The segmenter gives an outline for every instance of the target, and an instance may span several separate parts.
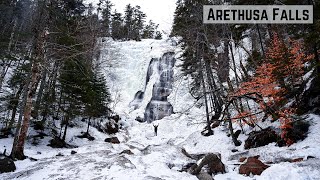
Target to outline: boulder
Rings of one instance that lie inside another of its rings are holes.
[[[8,138],[10,136],[8,135],[13,135],[13,134],[10,128],[3,128],[5,129],[1,129],[0,132],[0,139]]]
[[[269,167],[270,166],[266,165],[259,160],[258,161],[257,157],[248,157],[247,161],[243,164],[241,164],[239,168],[239,172],[240,174],[244,174],[248,176],[251,174],[256,175],[260,175],[263,171]]]
[[[296,162],[300,162],[304,160],[303,158],[297,158],[289,160],[289,162],[293,163]]]
[[[221,156],[222,155],[218,154],[209,153],[203,158],[199,164],[200,165],[195,164],[195,165],[191,167],[190,172],[192,174],[199,174],[203,166],[207,165],[208,166],[207,173],[209,174],[226,173],[225,166],[221,161]]]
[[[48,147],[49,146],[53,148],[62,148],[67,147],[66,142],[57,137],[54,138],[49,141]]]
[[[239,158],[239,162],[243,162],[248,158],[244,157],[240,157],[242,158]]]
[[[72,145],[67,143],[58,137],[54,137],[54,138],[50,140],[48,145],[46,146],[49,146],[53,148],[77,148],[77,146],[76,145]]]
[[[268,128],[260,130],[261,131],[254,131],[249,133],[249,136],[245,142],[244,148],[246,149],[260,147],[260,146],[264,146],[270,143],[275,142],[279,139],[279,137],[274,130],[271,129],[271,127],[268,127]]]
[[[124,154],[133,155],[134,154],[131,150],[127,149],[128,150],[124,150],[119,154]]]
[[[76,151],[72,150],[71,153],[71,155],[73,155],[77,153]]]
[[[16,167],[13,160],[3,155],[0,155],[0,173],[3,173],[12,172],[16,170]]]
[[[139,116],[138,116],[134,119],[137,121],[141,123],[145,122],[145,120]]]
[[[82,138],[86,138],[90,141],[92,141],[96,139],[88,133],[87,132],[83,133],[85,132],[82,132],[82,135],[79,135],[75,137]]]
[[[109,117],[114,120],[115,120],[116,123],[118,123],[120,119],[120,116],[119,115],[116,115]]]
[[[221,122],[216,120],[215,121],[210,124],[212,125],[210,125],[212,129],[213,129],[219,126]]]
[[[105,142],[107,142],[115,144],[119,144],[120,142],[118,138],[117,137],[113,137],[111,138],[107,138],[106,137]]]
[[[188,163],[182,166],[181,170],[178,171],[180,172],[188,172],[189,171],[191,167],[196,165],[196,163],[190,162],[192,163]]]
[[[119,132],[119,127],[117,123],[113,120],[111,119],[110,121],[106,123],[105,128],[105,132],[109,134],[115,134],[115,133]]]

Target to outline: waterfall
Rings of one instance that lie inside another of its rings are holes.
[[[149,64],[144,91],[138,91],[135,95],[134,100],[130,102],[129,106],[134,107],[134,109],[139,108],[142,101],[144,97],[144,93],[151,77],[153,73],[158,73],[159,77],[159,81],[154,84],[153,83],[152,97],[149,103],[147,104],[144,115],[144,121],[150,122],[161,119],[166,116],[172,115],[173,109],[172,105],[167,101],[167,97],[171,94],[172,90],[173,78],[173,68],[175,64],[174,52],[168,52],[164,53],[162,57],[158,59],[156,58],[152,58]]]

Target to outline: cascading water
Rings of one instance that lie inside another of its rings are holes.
[[[150,78],[154,73],[158,73],[160,79],[153,86],[152,97],[149,103],[147,104],[144,115],[144,121],[150,122],[161,119],[166,116],[172,115],[173,109],[172,105],[167,101],[167,97],[171,94],[172,90],[173,76],[173,68],[175,64],[174,52],[166,52],[162,57],[158,59],[156,58],[152,58],[149,64],[144,91],[138,91],[135,96],[133,101],[131,102],[129,106],[133,106],[135,109],[139,108],[142,101],[144,97],[144,92],[149,82]]]

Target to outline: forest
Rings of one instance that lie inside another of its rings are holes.
[[[95,3],[79,0],[1,0],[0,5],[0,151],[0,179],[29,178],[38,177],[37,170],[51,158],[50,162],[59,162],[70,156],[65,153],[84,155],[86,162],[95,161],[93,171],[99,172],[96,179],[203,179],[207,178],[224,179],[239,179],[238,172],[248,179],[260,176],[266,179],[291,179],[295,176],[282,176],[278,166],[287,167],[288,174],[293,169],[299,171],[296,177],[302,179],[313,179],[320,174],[318,159],[319,134],[317,128],[320,124],[320,0],[284,0],[280,1],[266,0],[177,0],[170,34],[162,31],[157,23],[149,19],[142,6],[127,4],[123,12],[114,8],[116,1],[100,0]],[[203,24],[203,5],[314,5],[313,24]],[[57,172],[39,179],[52,178],[93,179],[84,175],[75,175],[81,171],[74,169],[64,175]],[[16,164],[18,172],[2,171],[1,158]],[[112,169],[112,161],[125,164],[118,170]],[[256,171],[244,166],[250,161],[255,161]],[[99,156],[107,158],[105,166],[99,166]],[[161,166],[159,176],[151,173]],[[245,163],[233,162],[245,156]],[[140,166],[154,169],[141,171]],[[70,169],[74,160],[64,166]],[[125,176],[125,172],[133,170],[132,174]],[[39,163],[32,166],[33,159]],[[291,165],[291,161],[302,164]],[[129,105],[134,102],[134,109]]]

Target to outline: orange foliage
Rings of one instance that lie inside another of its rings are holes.
[[[229,96],[241,96],[249,94],[253,97],[259,99],[259,101],[255,101],[259,104],[259,108],[265,112],[267,112],[267,107],[274,107],[281,110],[275,110],[276,117],[278,117],[281,123],[280,127],[282,131],[281,137],[285,140],[288,145],[292,144],[293,142],[287,135],[287,131],[292,128],[292,116],[296,111],[290,108],[281,108],[286,99],[284,98],[287,92],[293,88],[295,84],[300,82],[303,72],[304,63],[312,58],[312,56],[307,56],[303,50],[301,42],[289,40],[289,45],[286,45],[284,41],[280,39],[277,34],[274,34],[271,44],[266,54],[264,61],[260,66],[256,68],[256,74],[248,81],[242,83],[239,89]],[[251,117],[252,112],[244,111],[235,116],[233,119],[247,117]],[[258,94],[259,96],[255,95],[253,94]]]

